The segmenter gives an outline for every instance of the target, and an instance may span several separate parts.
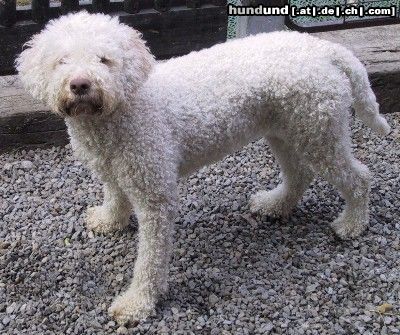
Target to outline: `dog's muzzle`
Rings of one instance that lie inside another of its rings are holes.
[[[97,88],[93,87],[90,83],[83,82],[77,82],[71,81],[69,89],[67,89],[65,94],[59,97],[58,109],[62,115],[70,116],[85,115],[94,115],[103,113],[103,95],[101,91]]]
[[[61,114],[67,116],[92,115],[101,114],[103,111],[103,94],[101,89],[96,84],[96,82],[91,80],[85,76],[78,76],[73,78],[68,82],[66,82],[64,88],[59,92],[61,93],[58,98],[58,109]]]
[[[101,114],[103,109],[102,107],[102,103],[99,101],[94,101],[90,99],[86,99],[85,97],[80,97],[68,102],[66,102],[66,103],[62,110],[66,115],[71,116],[75,116],[84,114],[86,115],[90,115]]]

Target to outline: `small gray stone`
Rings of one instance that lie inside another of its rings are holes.
[[[8,171],[12,169],[12,164],[8,163],[6,163],[3,165],[3,169],[6,171]]]
[[[6,326],[10,323],[11,320],[9,316],[5,316],[2,320],[3,325]]]
[[[34,166],[32,162],[28,160],[23,160],[25,161],[21,161],[21,168],[26,169],[24,170],[29,170],[33,168]]]
[[[125,326],[121,326],[117,328],[116,333],[119,334],[123,335],[128,334],[128,330]]]
[[[216,294],[212,294],[208,297],[210,298],[208,299],[211,306],[215,306],[215,305],[219,300],[218,296],[214,295]]]
[[[12,314],[14,311],[16,307],[16,303],[12,303],[11,305],[6,308],[6,313],[8,314]]]

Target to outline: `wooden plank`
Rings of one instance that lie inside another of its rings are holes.
[[[384,114],[387,113],[400,112],[400,68],[396,71],[390,72],[377,72],[369,74],[373,90],[376,96],[380,106],[380,112]]]
[[[170,1],[168,0],[154,0],[154,9],[160,12],[164,12],[169,10],[170,5]]]
[[[189,8],[196,8],[200,7],[201,4],[201,0],[187,0],[186,2],[186,6]]]
[[[34,133],[27,133],[22,136],[19,134],[0,134],[0,154],[14,149],[21,148],[32,148],[54,146],[63,146],[69,143],[69,139],[66,130],[50,131]]]
[[[21,84],[16,76],[11,76],[7,77],[0,77],[0,153],[17,147],[27,147],[43,145],[62,145],[67,143],[68,137],[66,131],[66,127],[63,119],[52,113],[50,113],[48,108],[32,98],[24,90]]]
[[[400,70],[400,23],[395,25],[372,27],[333,31],[328,32],[314,33],[313,35],[333,42],[341,44],[353,51],[356,56],[364,63],[367,68],[369,73],[386,73]]]
[[[43,111],[31,112],[28,113],[15,115],[16,116],[2,117],[0,120],[0,134],[5,135],[17,135],[24,138],[28,134],[34,134],[58,131],[65,130],[66,128],[63,119],[52,113],[47,110]]]

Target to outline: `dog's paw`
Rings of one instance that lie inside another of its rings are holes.
[[[113,215],[110,211],[106,209],[102,206],[96,206],[87,209],[86,224],[87,228],[97,233],[105,234],[120,230],[121,230],[129,224],[129,218],[123,218],[125,219],[118,218],[116,214]]]
[[[131,324],[137,324],[140,320],[144,320],[155,313],[155,305],[154,300],[150,298],[140,297],[134,293],[128,291],[123,294],[117,297],[112,304],[108,311],[109,315],[115,319],[118,323],[122,325]]]
[[[294,204],[292,202],[288,201],[287,196],[283,195],[279,187],[269,191],[260,191],[253,195],[250,199],[250,211],[253,213],[259,213],[263,215],[267,215],[273,217],[287,217],[293,208]]]
[[[347,240],[355,238],[361,235],[368,225],[368,219],[360,220],[360,218],[356,216],[346,213],[342,213],[336,220],[331,223],[331,226],[335,233],[339,238],[343,240]]]

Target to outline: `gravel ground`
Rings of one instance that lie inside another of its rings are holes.
[[[350,242],[342,242],[335,238],[327,223],[333,220],[343,206],[343,202],[333,188],[320,180],[315,181],[291,217],[287,221],[250,216],[247,202],[250,195],[259,189],[272,188],[279,182],[278,169],[265,144],[259,141],[219,163],[204,169],[181,183],[181,211],[176,223],[175,251],[171,267],[170,294],[158,307],[157,316],[130,328],[119,327],[108,316],[106,311],[114,296],[126,287],[131,276],[135,257],[136,231],[134,218],[129,230],[109,236],[96,236],[84,229],[84,213],[87,206],[101,203],[101,186],[81,164],[72,158],[70,147],[31,150],[5,154],[0,157],[0,219],[0,334],[255,334],[400,334],[400,214],[398,209],[400,205],[400,146],[399,142],[400,112],[387,117],[396,130],[386,139],[377,138],[358,123],[353,126],[356,154],[375,173],[371,201],[371,227],[362,237]],[[384,303],[390,303],[394,309],[387,314],[381,315],[373,311]]]

